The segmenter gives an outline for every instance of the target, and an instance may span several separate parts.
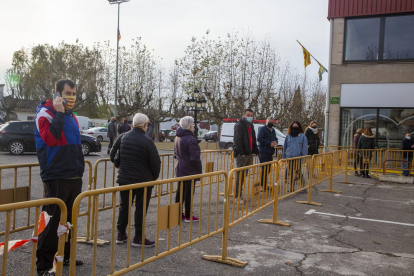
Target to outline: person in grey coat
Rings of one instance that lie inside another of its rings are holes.
[[[117,135],[116,128],[116,118],[114,117],[112,117],[111,120],[108,125],[107,130],[107,136],[109,139],[109,143],[108,147],[107,154],[109,154],[112,147],[115,139]]]
[[[150,121],[149,121],[147,129],[146,135],[153,140],[154,140],[154,124]]]

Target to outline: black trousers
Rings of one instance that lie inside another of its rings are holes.
[[[191,218],[191,186],[193,186],[193,193],[194,195],[195,189],[195,180],[193,185],[191,184],[193,183],[192,180],[187,180],[189,181],[183,181],[183,201],[185,208],[185,217],[187,218]],[[177,188],[175,201],[176,203],[180,202],[181,188],[181,182],[178,183],[178,188]]]
[[[57,229],[59,225],[61,210],[57,204],[42,206],[42,210],[48,213],[51,217],[48,225],[46,228],[38,238],[38,245],[36,253],[37,259],[36,264],[38,271],[50,270],[53,267],[54,257],[58,249],[58,242]],[[81,193],[82,185],[82,178],[77,179],[71,179],[53,180],[44,182],[45,198],[56,197],[64,201],[67,207],[67,221],[72,223],[72,209],[75,198]],[[69,259],[70,255],[70,234],[68,240],[65,244],[64,259]]]
[[[109,142],[108,149],[107,153],[109,154],[111,150],[114,143],[115,138],[113,137],[109,137]]]
[[[267,186],[268,180],[268,176],[270,172],[271,166],[272,165],[265,165],[267,166],[262,166],[261,179],[261,186],[266,188]],[[261,152],[260,151],[259,156],[260,163],[263,163],[273,161],[273,157],[272,154]]]
[[[130,214],[130,207],[135,199],[136,199],[135,220],[135,236],[139,238],[142,236],[143,212],[144,188],[141,188],[132,190],[132,198],[131,205],[129,203],[129,190],[120,192],[120,204],[118,220],[117,225],[117,229],[119,233],[124,234],[126,233],[126,228],[128,225],[128,217]],[[149,186],[151,187],[147,187],[146,202],[146,213],[148,210],[148,208],[151,197],[153,186]]]

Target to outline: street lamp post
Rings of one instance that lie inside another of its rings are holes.
[[[195,125],[194,130],[194,136],[198,141],[198,125],[196,125],[200,122],[197,120],[198,112],[203,112],[206,107],[206,100],[203,95],[203,97],[199,96],[199,91],[196,87],[193,92],[193,95],[191,99],[188,97],[186,101],[187,113],[192,112],[194,112],[194,121]]]
[[[120,4],[125,2],[129,2],[129,0],[108,0],[110,5],[114,4],[118,4],[118,16],[117,35],[117,47],[116,66],[116,79],[115,96],[114,115],[114,117],[117,117],[117,103],[118,77],[118,61],[119,47],[119,43],[120,37],[119,39],[120,34],[119,27],[120,9]]]

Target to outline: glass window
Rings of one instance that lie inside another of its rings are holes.
[[[346,22],[346,27],[345,60],[349,61],[374,60],[378,60],[378,56],[380,32],[380,18],[364,18],[362,19],[348,19]]]
[[[384,48],[383,59],[414,59],[414,15],[408,15],[406,16],[402,16],[386,17],[385,25],[384,44]]]
[[[370,127],[375,135],[376,129],[377,113],[377,109],[369,109],[347,108],[342,108],[341,114],[342,118],[341,117],[342,122],[341,129],[341,142],[340,142],[342,146],[354,146],[354,136],[356,133],[357,129],[361,128],[366,129],[364,128]]]
[[[379,127],[378,144],[378,148],[384,147],[391,148],[400,148],[400,144],[406,133],[414,133],[414,109],[379,109]]]

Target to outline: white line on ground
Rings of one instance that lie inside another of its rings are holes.
[[[403,201],[389,200],[383,199],[369,198],[365,198],[361,197],[349,196],[340,194],[336,194],[333,196],[340,197],[346,197],[358,199],[372,200],[377,201],[381,201],[390,202],[406,204],[410,204],[412,202],[410,201]]]
[[[396,222],[381,220],[369,219],[356,217],[352,217],[343,215],[332,214],[320,212],[318,212],[314,209],[311,209],[305,213],[306,215],[317,214],[331,216],[345,218],[360,220],[370,221],[377,222],[393,224],[408,226],[410,226],[414,227],[414,224],[404,223]]]

